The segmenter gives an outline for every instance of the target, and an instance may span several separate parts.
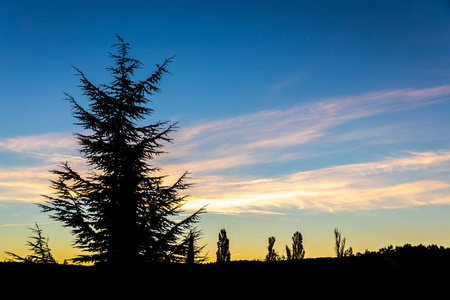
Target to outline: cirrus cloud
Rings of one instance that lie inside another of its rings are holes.
[[[324,211],[361,210],[405,207],[419,205],[443,203],[450,204],[450,182],[445,180],[450,172],[450,151],[418,152],[402,153],[404,156],[387,158],[376,162],[333,166],[316,170],[299,172],[278,177],[253,179],[249,178],[239,178],[227,176],[209,176],[197,180],[192,195],[196,195],[188,204],[194,206],[209,203],[208,211],[219,213],[243,213],[248,212],[271,213],[279,213],[291,209],[305,209],[313,211]]]
[[[423,89],[406,89],[376,92],[360,95],[334,98],[300,104],[284,110],[275,109],[192,125],[183,128],[174,134],[174,144],[168,145],[166,149],[170,154],[157,159],[154,163],[162,167],[168,181],[187,170],[193,171],[192,180],[195,184],[190,192],[191,197],[185,208],[194,209],[209,203],[208,211],[214,213],[282,213],[289,209],[304,209],[315,211],[365,210],[379,208],[390,208],[441,203],[450,203],[450,150],[437,148],[429,150],[391,151],[396,155],[365,158],[364,162],[344,162],[337,160],[324,167],[296,171],[274,170],[280,163],[289,163],[310,158],[324,156],[318,146],[327,145],[331,149],[337,144],[369,140],[363,147],[400,138],[404,132],[398,130],[399,124],[380,124],[343,130],[340,127],[362,119],[416,109],[448,102],[450,98],[450,85]],[[76,169],[86,170],[83,159],[76,154],[77,142],[70,133],[49,133],[40,135],[0,139],[0,154],[13,152],[22,155],[32,156],[36,160],[34,166],[21,166],[9,167],[0,165],[0,201],[43,201],[39,194],[47,194],[51,192],[48,187],[49,171],[59,161],[68,161],[76,165]],[[271,170],[255,176],[254,168]],[[350,157],[356,153],[345,147],[342,151]],[[423,134],[429,136],[425,127]]]

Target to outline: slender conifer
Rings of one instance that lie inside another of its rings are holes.
[[[219,263],[224,262],[229,262],[231,259],[231,254],[229,248],[229,240],[225,229],[221,229],[219,233],[217,245],[217,250],[216,254],[217,260],[215,260]]]

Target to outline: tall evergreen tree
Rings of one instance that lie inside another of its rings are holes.
[[[204,211],[204,207],[179,222],[174,219],[182,212],[181,208],[186,199],[180,192],[190,187],[186,181],[187,171],[172,185],[164,185],[163,181],[165,177],[157,174],[159,168],[150,164],[155,157],[163,153],[162,148],[164,143],[171,142],[169,135],[176,127],[176,123],[160,122],[142,126],[137,125],[154,112],[147,105],[150,101],[147,97],[160,92],[159,84],[173,58],[166,59],[161,65],[156,65],[156,71],[147,78],[140,81],[133,81],[132,77],[137,69],[143,67],[141,62],[128,56],[129,44],[118,36],[119,42],[112,46],[118,50],[115,54],[110,53],[110,57],[114,59],[115,65],[107,69],[113,78],[109,84],[94,85],[79,69],[75,68],[80,80],[83,93],[89,100],[89,109],[84,108],[71,96],[67,94],[67,100],[71,103],[74,117],[78,120],[77,125],[81,125],[85,131],[75,134],[81,147],[80,152],[92,168],[90,174],[83,176],[71,168],[68,163],[62,163],[59,169],[51,171],[60,178],[52,181],[52,187],[55,191],[53,196],[46,196],[46,204],[41,205],[44,212],[51,212],[50,217],[62,222],[66,227],[70,227],[75,238],[74,245],[89,253],[79,256],[77,260],[84,261],[104,261],[117,264],[160,261],[184,261],[187,248],[180,244],[187,242],[185,238],[193,225]]]

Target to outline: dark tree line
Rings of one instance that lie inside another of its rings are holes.
[[[339,230],[335,229],[335,250],[340,248],[340,253],[336,253],[336,258],[341,259],[345,257],[359,258],[373,260],[380,262],[383,264],[389,263],[394,268],[407,266],[411,267],[418,266],[422,267],[435,266],[446,266],[450,264],[450,248],[434,245],[425,246],[421,244],[417,246],[413,246],[409,244],[402,246],[390,246],[381,248],[377,251],[371,251],[367,250],[363,253],[358,252],[355,256],[352,251],[351,247],[343,251],[344,248],[341,243],[337,248],[337,241],[343,241]],[[30,254],[24,257],[11,252],[4,252],[11,257],[8,261],[35,264],[57,264],[56,260],[54,259],[49,246],[49,238],[44,237],[38,224],[35,224],[35,228],[29,228],[34,234],[27,243],[29,247]],[[268,252],[265,258],[265,262],[271,262],[285,260],[289,261],[300,260],[304,258],[305,252],[302,242],[302,235],[297,230],[292,237],[292,249],[286,245],[286,257],[277,253],[274,247],[276,238],[272,236],[268,238]],[[177,262],[191,264],[205,262],[208,256],[200,254],[203,250],[204,246],[199,247],[198,242],[201,237],[201,232],[193,229],[182,243],[186,245],[186,254],[185,259]],[[230,242],[225,229],[221,229],[219,233],[216,252],[217,258],[216,263],[223,263],[231,261]],[[65,259],[64,264],[68,263]]]
[[[292,249],[287,245],[285,246],[286,256],[280,254],[276,251],[274,246],[276,241],[276,238],[272,236],[268,238],[268,252],[265,257],[265,261],[270,262],[282,260],[286,259],[289,260],[296,260],[303,259],[306,253],[303,244],[303,238],[302,234],[297,230],[292,237]],[[219,234],[219,240],[217,244],[218,248],[217,253],[217,262],[229,261],[229,257],[231,256],[229,252],[229,241],[227,237],[225,229],[222,229]],[[336,257],[339,258],[344,257],[353,256],[353,252],[352,248],[345,249],[346,237],[342,238],[340,231],[336,228],[334,231]],[[227,253],[226,256],[222,253]],[[228,260],[224,258],[227,256]]]
[[[168,67],[173,58],[165,59],[150,76],[143,80],[133,81],[134,72],[144,64],[128,55],[129,45],[118,35],[118,43],[113,46],[117,53],[109,53],[115,64],[107,69],[113,79],[110,83],[97,85],[91,82],[80,69],[74,68],[80,79],[82,92],[89,100],[89,107],[83,107],[70,95],[66,95],[72,107],[72,112],[83,132],[76,134],[82,155],[91,169],[87,175],[82,175],[65,162],[52,172],[59,178],[50,182],[55,194],[44,196],[47,203],[40,205],[44,212],[50,213],[51,218],[63,223],[63,226],[71,228],[75,238],[74,245],[85,252],[75,260],[80,261],[106,262],[113,264],[130,264],[162,261],[183,262],[189,254],[189,261],[198,254],[193,245],[198,239],[199,234],[193,227],[206,208],[201,208],[182,220],[176,220],[183,211],[182,206],[187,199],[182,193],[191,186],[186,180],[189,173],[185,172],[172,184],[166,185],[164,181],[165,176],[158,174],[159,168],[151,164],[154,158],[164,153],[163,145],[172,141],[169,134],[176,129],[176,123],[158,121],[144,126],[138,126],[154,113],[148,105],[150,101],[148,97],[160,92],[159,84],[164,74],[168,72]]]
[[[371,251],[367,250],[363,253],[358,252],[355,256],[361,257],[372,258],[381,257],[396,265],[409,265],[413,264],[432,265],[450,265],[450,248],[446,248],[442,246],[438,246],[433,244],[426,246],[421,244],[414,246],[410,244],[406,244],[402,246],[396,246],[390,245],[390,246],[381,248],[377,251]]]
[[[231,255],[229,247],[229,240],[225,229],[221,229],[218,236],[217,248],[216,257],[216,262],[220,263],[225,262],[229,262],[231,259]],[[287,260],[303,259],[305,255],[305,251],[303,245],[303,239],[301,233],[297,231],[294,234],[292,238],[292,250],[286,245]],[[272,236],[268,238],[268,252],[265,258],[265,261],[277,261],[283,258],[276,252],[274,246],[276,239]]]

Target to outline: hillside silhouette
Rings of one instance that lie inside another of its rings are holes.
[[[137,284],[152,283],[152,285],[167,284],[171,278],[182,278],[179,284],[186,286],[194,285],[198,283],[205,285],[233,285],[233,288],[270,285],[279,287],[297,285],[307,288],[306,284],[312,284],[352,286],[356,284],[381,288],[391,287],[398,288],[408,284],[411,289],[411,284],[420,284],[421,288],[434,286],[438,288],[445,286],[450,278],[450,248],[446,248],[435,245],[426,246],[422,245],[414,246],[407,244],[403,246],[381,248],[379,251],[360,253],[354,256],[337,258],[306,258],[297,260],[265,261],[235,261],[216,263],[183,264],[179,263],[164,263],[144,264],[139,266],[119,267],[106,264],[99,264],[91,266],[54,264],[7,262],[0,263],[0,274],[8,276],[2,280],[21,278],[25,275],[34,284],[50,282],[54,284],[62,284],[66,282],[83,280],[86,284],[95,283],[101,278],[109,282],[120,279]]]

